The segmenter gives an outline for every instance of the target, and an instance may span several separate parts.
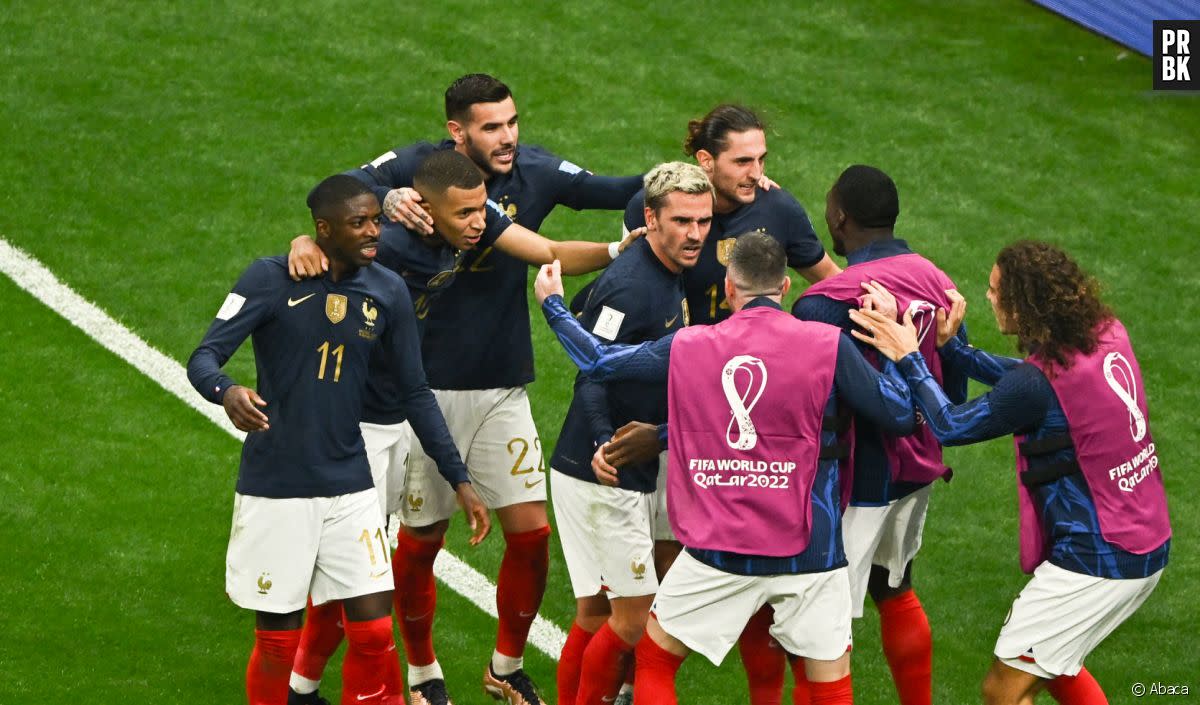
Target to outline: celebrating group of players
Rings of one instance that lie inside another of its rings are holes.
[[[688,125],[685,150],[696,163],[664,162],[642,176],[603,177],[518,140],[517,110],[508,87],[491,76],[472,73],[446,90],[447,140],[398,148],[357,169],[322,180],[307,197],[317,235],[295,238],[290,255],[256,260],[235,285],[187,366],[192,385],[248,434],[243,450],[227,557],[226,590],[235,604],[257,612],[256,638],[245,678],[251,704],[316,703],[325,665],[345,637],[342,703],[449,703],[447,685],[433,647],[434,565],[456,505],[463,506],[477,544],[488,534],[494,510],[507,544],[496,580],[498,623],[494,652],[483,673],[484,692],[513,705],[544,702],[521,665],[526,642],[546,587],[548,560],[547,484],[578,608],[556,674],[559,705],[675,702],[674,673],[691,650],[717,663],[738,643],[754,704],[780,703],[789,659],[795,703],[850,703],[850,625],[869,593],[880,614],[883,648],[902,704],[931,703],[932,639],[911,579],[933,481],[949,475],[940,447],[1015,435],[1022,511],[1022,565],[1035,575],[1012,607],[983,688],[988,703],[1028,703],[1043,688],[1064,704],[1105,702],[1103,692],[1083,667],[1084,657],[1147,598],[1167,561],[1171,531],[1139,370],[1123,327],[1096,296],[1095,284],[1063,251],[1044,243],[1018,242],[999,253],[987,293],[1002,332],[1015,334],[1027,360],[993,356],[966,344],[965,303],[948,276],[892,234],[900,207],[895,183],[879,169],[856,164],[841,172],[826,197],[825,219],[843,271],[826,255],[802,205],[764,176],[765,126],[747,107],[723,104]],[[547,474],[524,386],[534,379],[527,290],[529,264],[542,266],[535,288],[543,313],[580,373]],[[558,203],[577,209],[625,209],[623,239],[610,243],[547,240],[535,232]],[[258,389],[240,386],[220,369],[248,336],[254,341]],[[560,277],[606,268],[599,278],[566,307]],[[787,314],[788,266],[811,283]],[[407,664],[405,689],[392,635],[394,606]],[[966,400],[968,377],[995,387],[979,399]],[[401,518],[393,555],[385,517]]]

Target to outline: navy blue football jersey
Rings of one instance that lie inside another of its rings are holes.
[[[249,433],[243,447],[237,486],[238,493],[272,498],[334,496],[370,489],[373,484],[358,425],[364,401],[372,350],[380,346],[390,359],[407,362],[407,374],[399,373],[403,387],[422,386],[417,333],[410,298],[399,276],[376,264],[358,269],[335,283],[329,276],[294,282],[289,278],[286,257],[256,259],[239,279],[187,365],[190,382],[207,400],[218,404],[234,381],[220,370],[247,337],[251,337],[255,355],[258,394],[267,402],[268,431]]]
[[[535,378],[527,298],[528,264],[482,244],[457,262],[458,282],[441,296],[425,318],[422,348],[430,384],[436,389],[489,389],[525,385]],[[632,194],[642,187],[641,176],[615,177],[598,176],[537,146],[520,144],[511,172],[491,176],[486,184],[489,196],[512,220],[535,232],[557,204],[576,209],[622,209]],[[360,168],[347,172],[368,184],[382,201],[389,189],[412,186],[412,176],[420,162],[434,150],[454,148],[454,142],[446,140],[438,144],[422,142],[392,150]]]
[[[687,325],[689,321],[687,302],[680,276],[666,269],[644,238],[635,242],[597,279],[580,320],[581,325],[606,342],[633,343],[657,340]],[[607,442],[615,430],[633,420],[657,424],[667,421],[667,388],[665,380],[656,383],[630,382],[595,383],[580,375],[576,379],[575,394],[566,416],[551,463],[553,469],[586,481],[597,482],[591,467],[591,460],[598,442]],[[653,492],[656,486],[658,463],[654,462],[621,468],[620,487],[643,492]]]
[[[725,264],[737,236],[752,231],[765,232],[779,241],[785,248],[789,266],[795,269],[802,269],[815,265],[823,259],[825,252],[802,205],[786,190],[775,188],[768,191],[758,188],[753,203],[743,205],[727,213],[714,213],[712,225],[696,266],[684,273],[684,283],[694,324],[710,324],[729,318],[730,311],[724,295]],[[646,226],[644,212],[644,191],[640,190],[627,202],[624,221],[626,231]]]

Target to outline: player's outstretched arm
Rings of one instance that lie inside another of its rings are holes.
[[[567,309],[561,295],[561,275],[556,264],[543,266],[535,282],[535,293],[542,304],[543,314],[571,359],[585,376],[599,382],[630,381],[665,382],[667,377],[670,349],[674,333],[656,340],[635,345],[619,344],[601,344],[599,340],[585,330]]]
[[[840,273],[842,270],[826,253],[824,257],[815,264],[805,268],[796,270],[802,276],[811,283],[814,283],[833,276]]]
[[[561,264],[561,273],[569,275],[578,275],[598,270],[606,266],[630,244],[645,233],[644,228],[631,232],[619,243],[608,244],[584,241],[553,241],[515,223],[508,226],[495,241],[495,247],[509,255],[533,265],[546,265],[558,260]]]

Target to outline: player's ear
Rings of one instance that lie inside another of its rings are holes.
[[[463,124],[454,120],[448,120],[446,126],[449,134],[456,145],[464,144],[466,140],[466,130]]]
[[[786,296],[791,287],[791,280],[789,276],[785,274],[781,283],[780,290],[780,297]]]
[[[332,232],[328,221],[322,218],[318,218],[314,220],[317,236],[320,238],[328,238]]]
[[[644,207],[644,218],[648,229],[658,230],[658,227],[656,214],[653,208],[648,207]]]
[[[714,155],[709,151],[704,149],[696,150],[695,157],[698,164],[706,173],[711,174],[713,170],[713,166],[715,159]]]

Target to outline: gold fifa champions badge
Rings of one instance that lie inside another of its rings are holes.
[[[326,299],[325,312],[329,320],[334,324],[340,323],[345,318],[348,308],[348,300],[346,296],[338,294],[328,294]]]

